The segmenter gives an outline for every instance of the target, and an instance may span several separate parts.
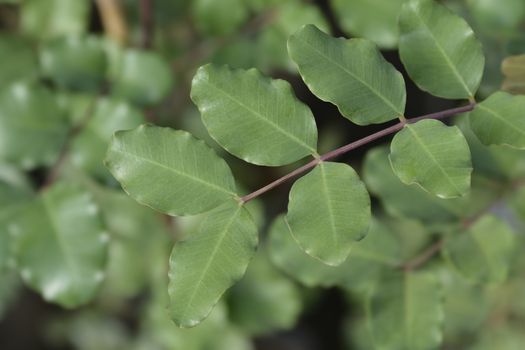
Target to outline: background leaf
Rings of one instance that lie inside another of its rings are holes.
[[[484,101],[476,105],[475,109],[469,115],[469,119],[472,130],[483,144],[488,145],[505,145],[520,149],[525,149],[525,119],[522,114],[525,107],[525,96],[513,96],[504,92],[496,92]]]
[[[61,112],[52,94],[48,89],[36,84],[16,83],[0,92],[0,158],[17,164],[26,169],[32,169],[40,165],[50,165],[56,158],[63,144],[68,130],[67,121]]]
[[[484,215],[474,223],[464,232],[456,232],[447,238],[443,252],[446,257],[457,269],[463,277],[472,282],[491,283],[500,283],[504,281],[507,276],[514,246],[513,233],[506,224],[492,215]]]
[[[204,124],[212,137],[228,151],[236,156],[254,164],[275,166],[287,164],[309,155],[316,153],[317,131],[314,118],[309,108],[295,98],[290,84],[283,80],[274,80],[264,77],[256,70],[233,70],[225,66],[206,65],[199,69],[192,82],[191,98],[200,110]]]
[[[436,277],[428,272],[406,272],[393,274],[389,277],[384,278],[376,287],[370,298],[368,307],[369,315],[369,322],[373,335],[375,345],[377,349],[402,350],[417,350],[436,349],[441,344],[442,338],[441,328],[444,316],[440,286]]]
[[[368,230],[371,217],[370,199],[365,187],[354,170],[348,165],[342,163],[320,162],[311,172],[295,182],[290,191],[287,218],[293,236],[305,252],[329,265],[340,265],[347,257],[354,242],[363,238]]]
[[[40,196],[19,212],[9,231],[14,237],[17,266],[24,282],[42,294],[45,300],[57,303],[63,307],[72,308],[84,304],[92,299],[105,276],[104,269],[109,236],[103,227],[98,212],[98,207],[87,192],[69,184],[57,183],[39,195]]]
[[[204,219],[198,233],[187,239],[176,243],[170,258],[170,270],[169,275],[170,281],[168,289],[170,297],[170,312],[173,320],[179,327],[193,327],[202,321],[210,312],[221,296],[229,287],[243,276],[250,260],[254,254],[258,243],[257,228],[247,210],[236,201],[230,201],[210,212]]]
[[[363,125],[386,122],[403,115],[405,106],[406,96],[404,80],[401,74],[389,63],[384,59],[375,45],[367,40],[334,38],[324,33],[312,25],[306,25],[289,38],[288,45],[289,54],[293,61],[298,65],[301,76],[312,92],[321,99],[335,104],[343,115],[356,124]]]
[[[187,132],[147,125],[143,125],[138,128],[127,131],[120,131],[115,134],[109,147],[105,163],[113,175],[121,184],[125,191],[137,201],[165,213],[172,215],[191,215],[207,211],[235,196],[235,184],[231,171],[225,161],[217,156],[215,152],[203,142],[195,138]]]
[[[501,70],[505,77],[501,88],[505,91],[516,94],[525,94],[525,54],[520,55],[510,56],[504,59],[501,65]],[[525,5],[524,7],[524,13],[525,11]]]
[[[420,88],[436,96],[453,99],[462,98],[473,98],[479,86],[482,77],[484,65],[484,57],[481,45],[466,21],[449,10],[444,6],[432,0],[411,0],[403,5],[399,20],[400,26],[400,34],[399,51],[401,59],[409,75]]]
[[[399,132],[394,137],[391,144],[391,152],[389,157],[396,175],[406,184],[416,183],[429,192],[443,198],[451,198],[463,196],[470,190],[470,177],[472,170],[469,147],[459,128],[447,126],[440,121],[428,119],[412,124],[408,124]]]
[[[32,79],[36,78],[38,71],[36,56],[31,47],[31,43],[27,40],[18,36],[2,34],[0,37],[0,61],[2,64],[0,67],[0,87],[7,86],[19,80],[26,79]]]

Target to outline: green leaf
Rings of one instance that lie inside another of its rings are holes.
[[[24,0],[21,5],[20,12],[20,25],[23,32],[42,39],[67,35],[76,35],[84,33],[87,28],[90,15],[90,10],[91,2],[87,0],[77,0],[73,1],[67,0]]]
[[[250,265],[244,278],[232,288],[228,298],[230,307],[231,319],[236,323],[247,333],[254,336],[268,334],[278,331],[293,328],[303,308],[300,291],[294,282],[284,276],[271,264],[265,251],[258,253]]]
[[[435,196],[427,192],[417,185],[405,185],[394,173],[388,158],[389,151],[387,146],[380,146],[369,151],[365,158],[363,169],[363,178],[369,190],[380,199],[387,212],[394,217],[404,217],[419,220],[427,224],[454,222],[459,218],[464,210],[460,199],[450,199],[446,200]]]
[[[58,183],[40,193],[39,197],[25,207],[17,216],[9,231],[14,238],[17,266],[24,282],[42,294],[44,299],[68,308],[72,308],[86,303],[92,299],[105,276],[104,269],[109,236],[104,230],[98,211],[98,206],[94,203],[90,194],[74,186],[63,183]]]
[[[391,145],[390,159],[394,171],[404,184],[416,183],[429,192],[441,198],[451,198],[463,196],[469,192],[472,169],[469,146],[459,128],[455,126],[447,126],[438,120],[426,119],[413,124],[406,124],[404,128],[394,136]]]
[[[203,142],[195,138],[187,132],[148,125],[143,125],[135,129],[127,131],[120,131],[115,134],[110,144],[105,162],[112,174],[121,184],[124,190],[138,202],[170,215],[191,215],[204,212],[217,206],[235,196],[235,184],[231,171],[225,161],[217,156],[215,152]]]
[[[0,87],[5,87],[19,80],[26,79],[32,79],[36,77],[38,73],[38,68],[36,58],[29,41],[19,37],[11,35],[1,34],[0,37],[0,61],[2,64],[0,67]]]
[[[406,94],[404,81],[402,75],[389,63],[384,59],[375,45],[367,40],[334,38],[324,33],[312,25],[306,25],[288,39],[288,48],[290,56],[298,66],[301,76],[312,92],[322,100],[335,104],[343,115],[356,124],[363,125],[386,122],[403,115],[406,101]]]
[[[444,317],[441,288],[436,277],[428,272],[406,272],[404,273],[394,273],[390,276],[385,276],[370,296],[368,304],[369,322],[377,349],[400,350],[418,350],[437,349],[442,342],[442,324]]]
[[[440,97],[455,99],[460,98],[473,98],[479,86],[482,77],[484,66],[484,57],[481,45],[465,20],[455,14],[444,6],[432,0],[411,0],[403,5],[399,20],[400,28],[400,35],[399,50],[401,59],[413,81],[423,90]]]
[[[338,266],[330,266],[307,254],[297,245],[284,216],[278,216],[270,227],[269,249],[270,257],[274,264],[286,273],[308,287],[320,286],[325,287],[339,286],[355,290],[364,290],[376,281],[385,267],[389,269],[400,265],[400,243],[388,228],[376,220],[372,220],[369,232],[365,238],[359,242],[354,243],[349,256],[344,263]]]
[[[78,90],[97,91],[102,83],[106,73],[106,58],[102,42],[95,36],[82,37],[72,36],[56,39],[47,43],[40,51],[40,61],[43,75],[49,78],[61,88]]]
[[[115,96],[124,98],[139,105],[152,105],[160,102],[170,93],[174,83],[173,74],[169,65],[164,58],[157,53],[130,49],[121,53],[110,68],[113,73],[113,92]]]
[[[525,96],[520,95],[514,96],[504,92],[496,92],[484,101],[476,105],[475,109],[469,114],[469,119],[472,130],[483,144],[488,145],[506,145],[514,148],[525,149],[525,118],[523,118],[523,111],[525,107]]]
[[[457,269],[462,276],[468,280],[473,282],[494,283],[501,283],[506,279],[508,272],[514,246],[514,234],[506,224],[492,215],[488,214],[478,219],[464,232],[456,232],[446,240],[443,252],[445,256]]]
[[[193,17],[200,32],[210,36],[225,36],[233,33],[248,19],[249,13],[245,0],[223,0],[219,2],[212,0],[193,0],[191,3],[191,12]]]
[[[335,14],[343,30],[355,36],[363,37],[376,43],[379,47],[392,49],[396,47],[398,40],[398,18],[402,4],[407,0],[334,0],[332,3]]]
[[[368,231],[371,217],[370,199],[365,187],[354,170],[348,165],[341,163],[321,162],[315,169],[294,183],[290,192],[287,219],[294,237],[305,252],[329,265],[337,266],[344,262],[350,252],[353,242],[362,239]]]
[[[501,89],[510,93],[517,94],[525,94],[525,53],[520,55],[510,56],[504,59],[501,65],[501,70],[505,77]]]
[[[64,142],[68,129],[66,117],[61,113],[54,97],[48,89],[36,84],[17,83],[0,92],[0,158],[22,166],[25,169],[32,169],[41,165],[49,165],[54,162]]]
[[[199,69],[192,82],[191,98],[200,110],[203,121],[211,136],[222,146],[232,154],[254,164],[275,166],[291,163],[310,154],[316,154],[317,132],[315,121],[310,109],[296,98],[289,83],[283,80],[274,80],[264,77],[256,69],[244,70],[233,70],[225,66],[206,65]]]
[[[142,113],[139,109],[135,108],[124,101],[113,98],[101,98],[94,102],[92,100],[91,104],[84,113],[90,113],[89,121],[82,127],[82,131],[76,136],[72,143],[70,153],[73,164],[93,175],[102,179],[107,179],[110,175],[107,170],[103,165],[103,162],[112,134],[117,131],[130,129],[138,127],[145,119]]]
[[[170,297],[170,310],[173,321],[180,327],[193,327],[206,318],[225,291],[243,276],[250,261],[255,252],[258,243],[257,228],[247,210],[237,202],[232,200],[210,212],[204,219],[198,233],[187,239],[176,243],[170,258],[169,285],[168,289]]]

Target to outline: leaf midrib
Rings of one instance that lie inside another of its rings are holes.
[[[237,99],[226,91],[222,89],[208,81],[205,81],[205,83],[224,95],[237,104],[255,116],[262,121],[273,127],[273,128],[293,141],[306,149],[314,155],[317,150],[310,146],[294,135],[290,133],[257,111],[251,108]]]
[[[181,312],[181,319],[185,319],[188,309],[190,309],[199,289],[200,286],[203,282],[205,277],[209,271],[212,262],[217,254],[222,243],[227,235],[231,226],[235,220],[239,212],[243,208],[240,204],[229,220],[222,231],[220,233],[217,241],[202,271],[189,298]]]
[[[477,107],[487,112],[492,115],[501,122],[517,132],[522,135],[525,136],[525,131],[516,127],[514,124],[510,123],[504,118],[500,116],[497,112],[487,107],[480,103]]]
[[[445,170],[437,160],[433,154],[427,147],[421,138],[417,134],[410,125],[407,124],[406,127],[411,133],[423,150],[434,162],[438,168],[447,180],[456,191],[459,195],[461,192],[457,186],[453,182],[448,174]]]
[[[326,55],[316,47],[309,42],[305,40],[297,39],[308,45],[310,47],[321,56],[330,62],[334,64],[344,72],[348,74],[353,78],[371,91],[375,95],[378,97],[389,107],[398,115],[402,115],[404,113],[397,109],[395,105],[372,86],[349,70],[344,66],[340,64],[329,56]]]
[[[332,236],[332,240],[336,248],[339,241],[336,227],[333,208],[331,204],[330,197],[328,193],[328,186],[326,181],[326,177],[325,170],[323,163],[319,163],[319,167],[321,175],[321,182],[322,192],[326,200],[326,205],[328,213],[328,218],[330,225]]]
[[[441,45],[434,35],[434,34],[430,29],[425,21],[418,11],[412,11],[429,34],[435,44],[436,47],[445,60],[448,66],[456,77],[469,96],[469,97],[473,97],[473,93],[471,92],[464,79],[460,74],[456,67],[450,59],[446,52]]]
[[[225,193],[229,195],[235,196],[236,194],[223,188],[211,183],[197,177],[192,176],[188,174],[167,166],[163,164],[144,157],[138,155],[133,153],[122,150],[123,149],[114,148],[113,151],[123,154],[128,155],[135,158],[160,167],[176,174],[212,188],[218,191]]]

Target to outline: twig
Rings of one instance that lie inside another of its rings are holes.
[[[441,250],[444,244],[444,240],[440,239],[431,245],[419,255],[402,266],[404,271],[413,271],[421,266],[429,260]]]
[[[151,49],[153,41],[154,23],[154,17],[153,12],[154,0],[140,0],[140,14],[142,30],[142,48],[147,49]]]
[[[406,124],[410,124],[425,119],[443,119],[458,114],[470,111],[474,108],[475,103],[471,103],[471,104],[464,106],[426,115],[423,116],[402,121],[394,125],[370,135],[366,137],[348,144],[327,153],[313,160],[288,174],[253,192],[241,198],[241,202],[245,203],[278,186],[296,176],[308,171],[313,168],[321,162],[333,159],[349,152],[350,151],[367,144],[378,139],[394,133],[402,129]]]
[[[124,14],[119,0],[96,0],[96,2],[98,9],[106,35],[122,46],[125,46],[128,36],[128,28]]]

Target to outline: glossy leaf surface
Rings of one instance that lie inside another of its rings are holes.
[[[375,344],[378,349],[401,350],[425,350],[438,348],[442,340],[442,333],[441,329],[444,316],[440,286],[435,275],[427,272],[406,272],[404,273],[392,273],[391,276],[386,276],[371,294],[368,307],[369,317],[369,323],[372,331]]]
[[[404,114],[406,95],[404,80],[401,74],[389,63],[382,56],[378,49],[372,42],[362,39],[352,39],[334,38],[312,25],[307,25],[290,37],[288,44],[289,55],[298,66],[301,76],[312,92],[321,99],[335,104],[343,115],[356,124],[363,125],[386,122]]]
[[[191,237],[176,243],[170,258],[169,285],[168,290],[170,297],[170,312],[173,320],[179,327],[193,327],[202,321],[210,312],[221,296],[229,287],[243,276],[250,261],[255,252],[258,243],[257,228],[248,211],[238,203],[232,200],[210,212],[203,220],[198,232]]]
[[[470,226],[465,232],[457,232],[451,235],[447,240],[444,249],[444,253],[447,258],[456,268],[463,277],[472,282],[491,283],[501,283],[506,279],[508,272],[514,246],[514,235],[512,231],[504,222],[492,215],[484,215]]]
[[[401,59],[410,76],[421,89],[440,97],[455,99],[462,98],[472,98],[479,86],[482,77],[484,65],[484,57],[481,45],[466,21],[442,5],[432,0],[411,0],[403,5],[399,20],[400,26],[400,35],[399,50]]]
[[[522,114],[525,108],[525,96],[518,95],[514,96],[504,92],[496,92],[488,98],[477,105],[474,110],[469,115],[469,119],[472,130],[483,144],[488,145],[505,145],[520,149],[525,149],[525,119]]]
[[[365,187],[354,170],[348,165],[342,163],[322,162],[313,170],[295,182],[290,192],[287,219],[291,231],[294,237],[305,252],[329,265],[337,266],[344,262],[350,252],[353,242],[362,239],[367,233],[371,217],[370,199]]]
[[[45,300],[57,303],[63,307],[72,308],[86,303],[93,298],[105,275],[104,270],[109,236],[105,231],[98,213],[98,207],[88,193],[72,185],[62,183],[58,183],[43,192],[36,199],[17,214],[16,221],[10,225],[9,231],[14,238],[17,266],[24,282],[42,294]]]
[[[125,191],[137,201],[165,213],[172,215],[191,215],[207,211],[235,196],[235,185],[233,177],[229,168],[225,161],[217,156],[215,152],[203,142],[195,138],[187,132],[147,125],[143,125],[133,130],[116,132],[110,144],[105,162],[112,174],[121,184]]]
[[[463,196],[470,191],[470,180],[472,169],[469,146],[459,128],[447,126],[440,121],[427,119],[413,124],[408,124],[394,136],[391,145],[390,159],[395,173],[405,184],[415,183],[436,196],[443,198],[451,198]]]
[[[256,70],[233,70],[225,66],[206,65],[199,69],[192,82],[191,98],[200,110],[204,124],[212,137],[228,151],[238,157],[255,164],[276,166],[290,163],[310,154],[316,153],[317,133],[315,121],[310,109],[295,97],[289,83],[283,80],[274,80],[264,77]]]

